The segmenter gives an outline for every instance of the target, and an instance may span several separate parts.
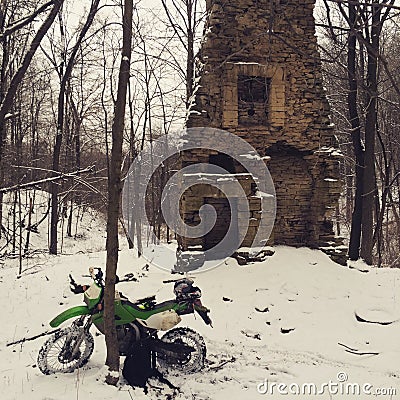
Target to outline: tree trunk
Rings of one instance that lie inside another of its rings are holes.
[[[130,64],[131,52],[133,0],[125,0],[123,18],[123,41],[122,56],[120,65],[117,98],[114,111],[114,118],[112,128],[112,145],[108,185],[108,200],[107,233],[106,247],[107,251],[105,287],[104,301],[105,307],[104,313],[105,333],[105,338],[107,349],[107,353],[106,364],[109,368],[109,373],[106,378],[106,383],[115,385],[118,381],[119,361],[119,353],[115,325],[114,309],[115,283],[118,259],[118,226],[121,188],[122,147],[127,89],[130,73]]]
[[[390,180],[391,160],[389,161],[386,153],[386,149],[384,141],[379,131],[376,131],[382,151],[382,161],[378,164],[380,164],[380,179],[383,183],[382,187],[381,202],[380,206],[378,196],[376,196],[376,224],[373,236],[373,245],[377,247],[378,259],[377,266],[380,267],[382,266],[382,256],[384,249],[384,238],[383,225],[385,214],[387,211],[387,200],[390,194],[391,188]],[[376,189],[377,194],[379,189]]]
[[[30,229],[32,221],[32,215],[34,207],[34,203],[35,193],[34,191],[33,198],[29,194],[29,205],[28,218],[28,222],[26,232],[26,238],[24,250],[24,256],[26,256],[29,250],[30,238],[31,229]],[[22,236],[21,239],[22,241]]]
[[[365,132],[365,166],[363,178],[362,235],[361,252],[361,256],[369,266],[373,263],[373,250],[374,244],[373,239],[374,217],[374,212],[376,193],[375,158],[375,141],[377,125],[377,59],[379,52],[379,42],[381,27],[380,13],[381,7],[377,2],[377,0],[373,0],[374,5],[372,8],[371,44],[367,48],[368,59],[367,72],[367,102]]]
[[[360,121],[357,108],[357,97],[358,89],[356,73],[356,45],[357,41],[354,33],[350,33],[348,44],[348,54],[347,59],[348,81],[349,86],[348,101],[349,116],[351,127],[351,134],[356,161],[355,172],[355,187],[354,206],[352,215],[351,228],[349,247],[349,256],[350,260],[357,260],[359,256],[361,237],[362,211],[362,204],[364,161],[364,151],[361,140],[361,132]],[[354,5],[349,4],[349,21],[353,28],[355,28],[356,22],[356,13]]]
[[[186,109],[188,109],[190,105],[190,99],[193,93],[194,81],[194,37],[195,33],[192,24],[194,22],[192,18],[196,18],[193,15],[193,0],[188,0],[187,3],[187,50],[186,81]]]

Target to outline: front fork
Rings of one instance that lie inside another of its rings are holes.
[[[85,334],[90,328],[92,324],[92,317],[87,315],[83,315],[73,322],[70,333],[67,338],[64,344],[60,357],[64,359],[68,359],[72,360],[80,356],[79,349],[83,341]]]

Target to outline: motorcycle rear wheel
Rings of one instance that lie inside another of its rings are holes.
[[[72,326],[57,332],[45,342],[39,352],[37,363],[38,367],[43,374],[47,375],[59,372],[66,373],[74,372],[72,371],[83,366],[87,363],[94,349],[94,340],[92,335],[86,330]],[[72,356],[72,349],[78,339],[83,334],[83,339],[75,356]]]
[[[206,356],[206,346],[203,337],[195,331],[189,328],[176,328],[167,332],[162,336],[161,340],[168,343],[179,343],[193,348],[193,350],[185,360],[178,360],[175,358],[158,355],[157,361],[162,372],[173,372],[175,371],[186,374],[194,373],[199,371],[203,368]]]

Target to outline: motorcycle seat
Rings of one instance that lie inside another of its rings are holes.
[[[153,309],[157,309],[164,308],[166,306],[173,305],[171,304],[176,304],[176,301],[174,300],[169,300],[156,304],[153,308]]]
[[[138,311],[142,311],[141,312],[151,309],[153,309],[153,305],[151,303],[139,302],[132,302],[126,299],[123,299],[123,304],[128,305]]]
[[[138,311],[142,311],[152,309],[150,310],[155,310],[159,309],[164,308],[171,305],[171,306],[177,302],[173,300],[171,300],[165,301],[158,304],[146,305],[142,303],[137,302],[133,303],[128,300],[125,300],[124,303],[127,304],[133,308]]]
[[[143,303],[155,301],[156,297],[155,295],[151,296],[150,296],[143,298],[138,299],[133,303],[137,304],[141,304]]]

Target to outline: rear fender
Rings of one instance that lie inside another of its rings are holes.
[[[54,328],[59,326],[59,325],[67,320],[78,316],[91,314],[90,313],[90,309],[86,306],[77,306],[66,310],[60,314],[55,317],[51,322],[50,320],[50,326]]]
[[[212,328],[212,321],[208,315],[208,314],[210,310],[206,307],[202,305],[200,301],[196,301],[194,304],[194,308],[197,313],[198,313],[205,323],[206,325],[210,325]]]

